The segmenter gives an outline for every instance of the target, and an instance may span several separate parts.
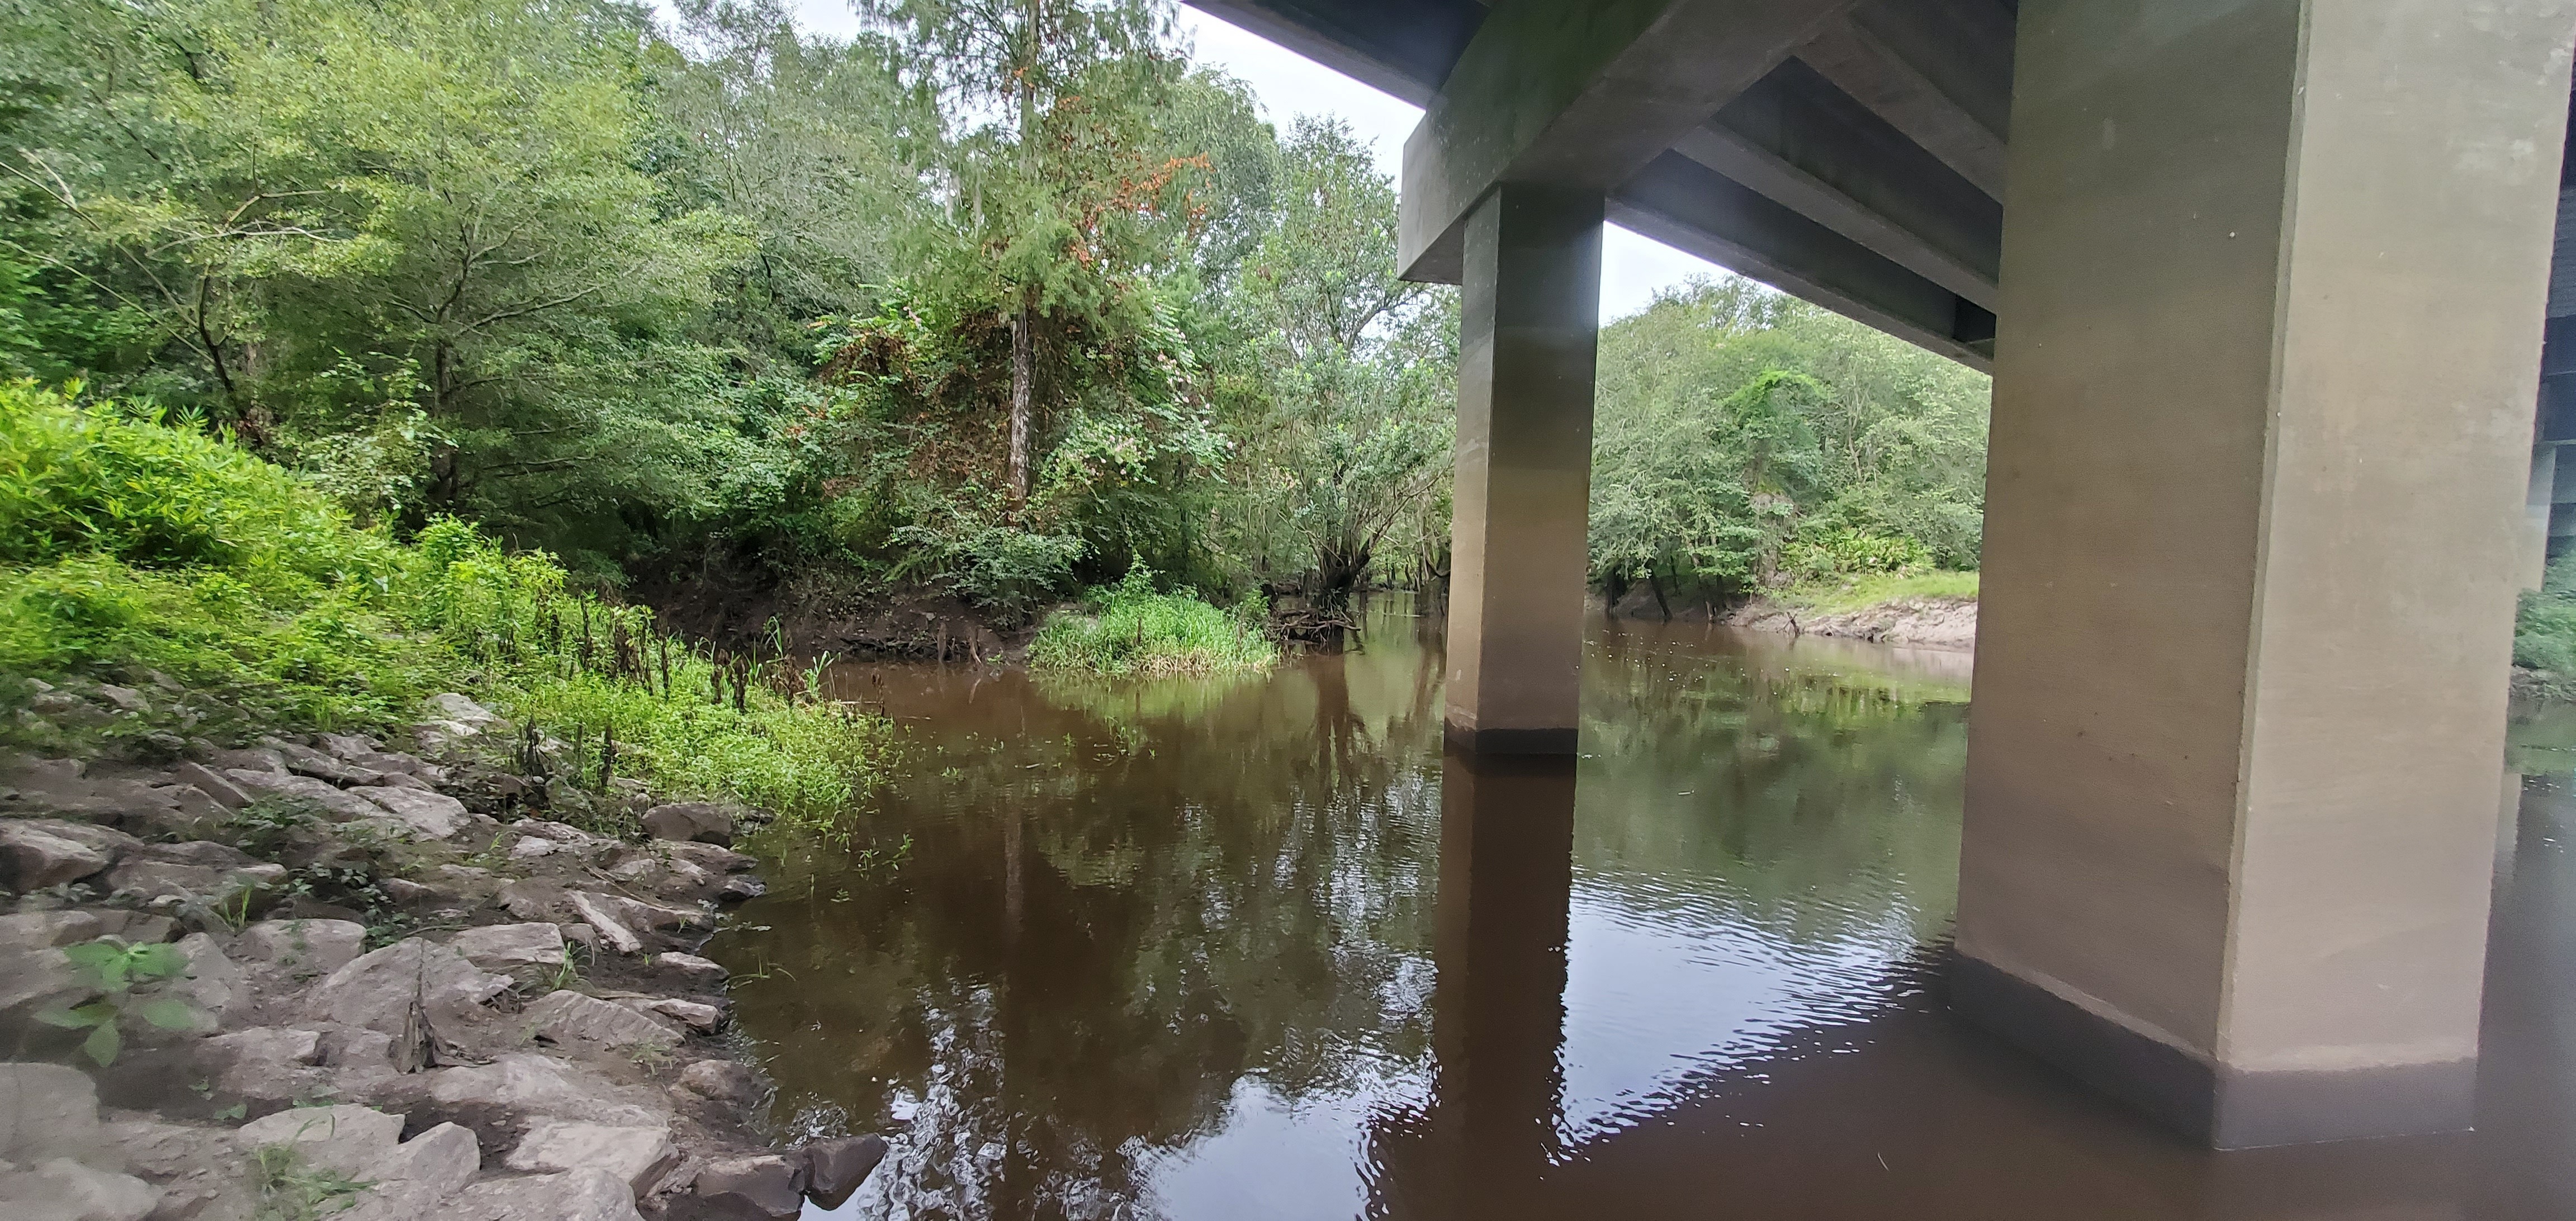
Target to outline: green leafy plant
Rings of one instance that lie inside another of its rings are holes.
[[[185,972],[188,963],[175,946],[165,943],[132,944],[111,936],[64,948],[62,953],[88,983],[106,995],[75,1007],[42,1010],[36,1020],[59,1028],[91,1031],[80,1049],[102,1068],[115,1062],[124,1041],[119,1027],[136,1019],[152,1027],[174,1030],[191,1028],[203,1020],[199,1010],[178,997],[135,995],[138,986],[148,992]]]

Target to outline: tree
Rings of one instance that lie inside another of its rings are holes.
[[[1243,475],[1250,517],[1282,526],[1292,561],[1304,569],[1307,594],[1326,607],[1340,607],[1364,581],[1380,550],[1399,528],[1423,525],[1420,511],[1441,486],[1451,445],[1455,322],[1453,296],[1398,279],[1395,271],[1395,192],[1347,127],[1337,120],[1300,119],[1281,150],[1276,219],[1234,284],[1234,312],[1247,338],[1243,396],[1250,401],[1237,420],[1250,445]],[[1266,557],[1269,539],[1254,543]]]

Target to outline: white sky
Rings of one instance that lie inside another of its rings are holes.
[[[1374,145],[1380,170],[1393,178],[1399,168],[1403,143],[1421,117],[1419,108],[1389,96],[1247,32],[1184,5],[1179,22],[1194,41],[1196,61],[1217,66],[1249,84],[1272,122],[1283,129],[1298,114],[1331,113],[1344,119],[1361,139]],[[1721,274],[1717,266],[1613,225],[1605,235],[1601,306],[1604,322],[1643,310],[1657,290],[1677,285],[1694,276]],[[792,0],[800,26],[815,34],[847,38],[857,26],[845,0]]]

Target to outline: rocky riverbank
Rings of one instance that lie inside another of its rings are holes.
[[[658,800],[629,780],[594,795],[564,780],[559,742],[531,741],[462,694],[436,696],[415,728],[389,742],[350,734],[267,738],[237,750],[163,733],[120,740],[116,727],[192,697],[172,687],[43,689],[21,717],[88,729],[99,750],[0,758],[0,1182],[0,1217],[74,1221],[264,1221],[280,1219],[535,1221],[795,1217],[806,1199],[839,1206],[885,1154],[882,1138],[856,1133],[775,1149],[765,1134],[771,1087],[728,1033],[725,968],[697,955],[725,904],[760,894],[754,859],[731,848],[734,831],[758,812]]]

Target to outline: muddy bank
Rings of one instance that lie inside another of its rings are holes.
[[[853,582],[828,572],[782,581],[753,570],[713,564],[638,585],[631,594],[654,610],[664,626],[735,652],[810,657],[828,653],[843,657],[974,662],[997,659],[1025,645],[1037,624],[996,624],[989,613],[948,592],[908,584],[889,587]]]
[[[545,762],[562,744],[521,742],[497,716],[460,694],[434,698],[417,727],[386,742],[355,735],[269,737],[237,750],[196,739],[78,757],[0,757],[0,1215],[134,1221],[222,1221],[327,1215],[358,1221],[794,1217],[807,1197],[837,1206],[883,1156],[882,1139],[858,1133],[775,1149],[766,1134],[772,1089],[732,1034],[725,968],[696,955],[726,905],[761,894],[754,858],[731,848],[758,811],[658,799],[633,782],[586,793]],[[42,690],[24,715],[109,727],[190,693],[103,686]]]
[[[1636,588],[1607,610],[1619,618],[1670,619],[1677,622],[1709,622],[1752,630],[1853,639],[1890,645],[1973,651],[1977,627],[1977,602],[1972,598],[1908,598],[1847,611],[1824,613],[1793,607],[1762,596],[1730,606],[1702,602],[1658,604],[1648,591]]]

